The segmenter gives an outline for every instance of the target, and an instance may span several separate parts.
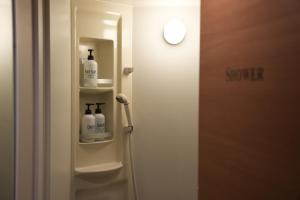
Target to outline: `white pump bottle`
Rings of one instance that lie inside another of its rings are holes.
[[[88,55],[88,60],[85,62],[84,67],[84,86],[87,87],[97,87],[98,73],[98,65],[96,61],[94,60],[94,56],[92,55],[93,49],[88,49],[88,50],[90,53],[89,57]]]
[[[100,106],[106,104],[104,103],[96,103],[97,107],[97,109],[95,111],[95,126],[96,140],[100,140],[106,138],[105,129],[105,118],[104,114],[103,114],[101,109]]]
[[[87,106],[87,108],[83,117],[82,116],[81,129],[80,141],[86,143],[92,142],[94,141],[94,137],[93,137],[95,129],[95,118],[93,115],[91,109],[90,111],[90,106],[95,104],[86,104]]]

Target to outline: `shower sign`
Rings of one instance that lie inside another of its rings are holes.
[[[227,81],[264,81],[264,68],[260,67],[255,67],[257,68],[241,68],[239,69],[227,68],[225,72],[226,80]]]

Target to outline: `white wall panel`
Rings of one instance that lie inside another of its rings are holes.
[[[200,6],[148,6],[144,6],[139,6],[134,8],[133,55],[133,59],[135,71],[133,77],[133,110],[135,126],[134,137],[135,161],[139,195],[141,200],[197,200],[198,124],[198,100],[199,78],[199,58]],[[163,26],[167,21],[174,17],[179,18],[186,24],[187,30],[187,34],[184,42],[177,46],[168,45],[163,38]]]

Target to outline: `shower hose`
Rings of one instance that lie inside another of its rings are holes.
[[[133,149],[132,145],[133,145],[132,143],[133,137],[131,132],[129,135],[129,152],[130,160],[131,170],[132,182],[133,190],[134,200],[139,200],[137,189],[136,177],[135,173],[134,160],[133,162],[134,154]]]

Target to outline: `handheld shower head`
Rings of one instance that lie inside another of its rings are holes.
[[[131,133],[133,129],[133,126],[130,113],[129,108],[129,102],[126,96],[127,95],[125,95],[121,93],[117,95],[116,98],[116,99],[119,103],[124,104],[124,107],[128,123],[128,127],[126,128],[130,128],[128,130],[129,133]]]
[[[125,95],[121,93],[117,95],[116,98],[117,101],[122,104],[127,105],[129,104],[129,102],[126,96],[127,95]]]

